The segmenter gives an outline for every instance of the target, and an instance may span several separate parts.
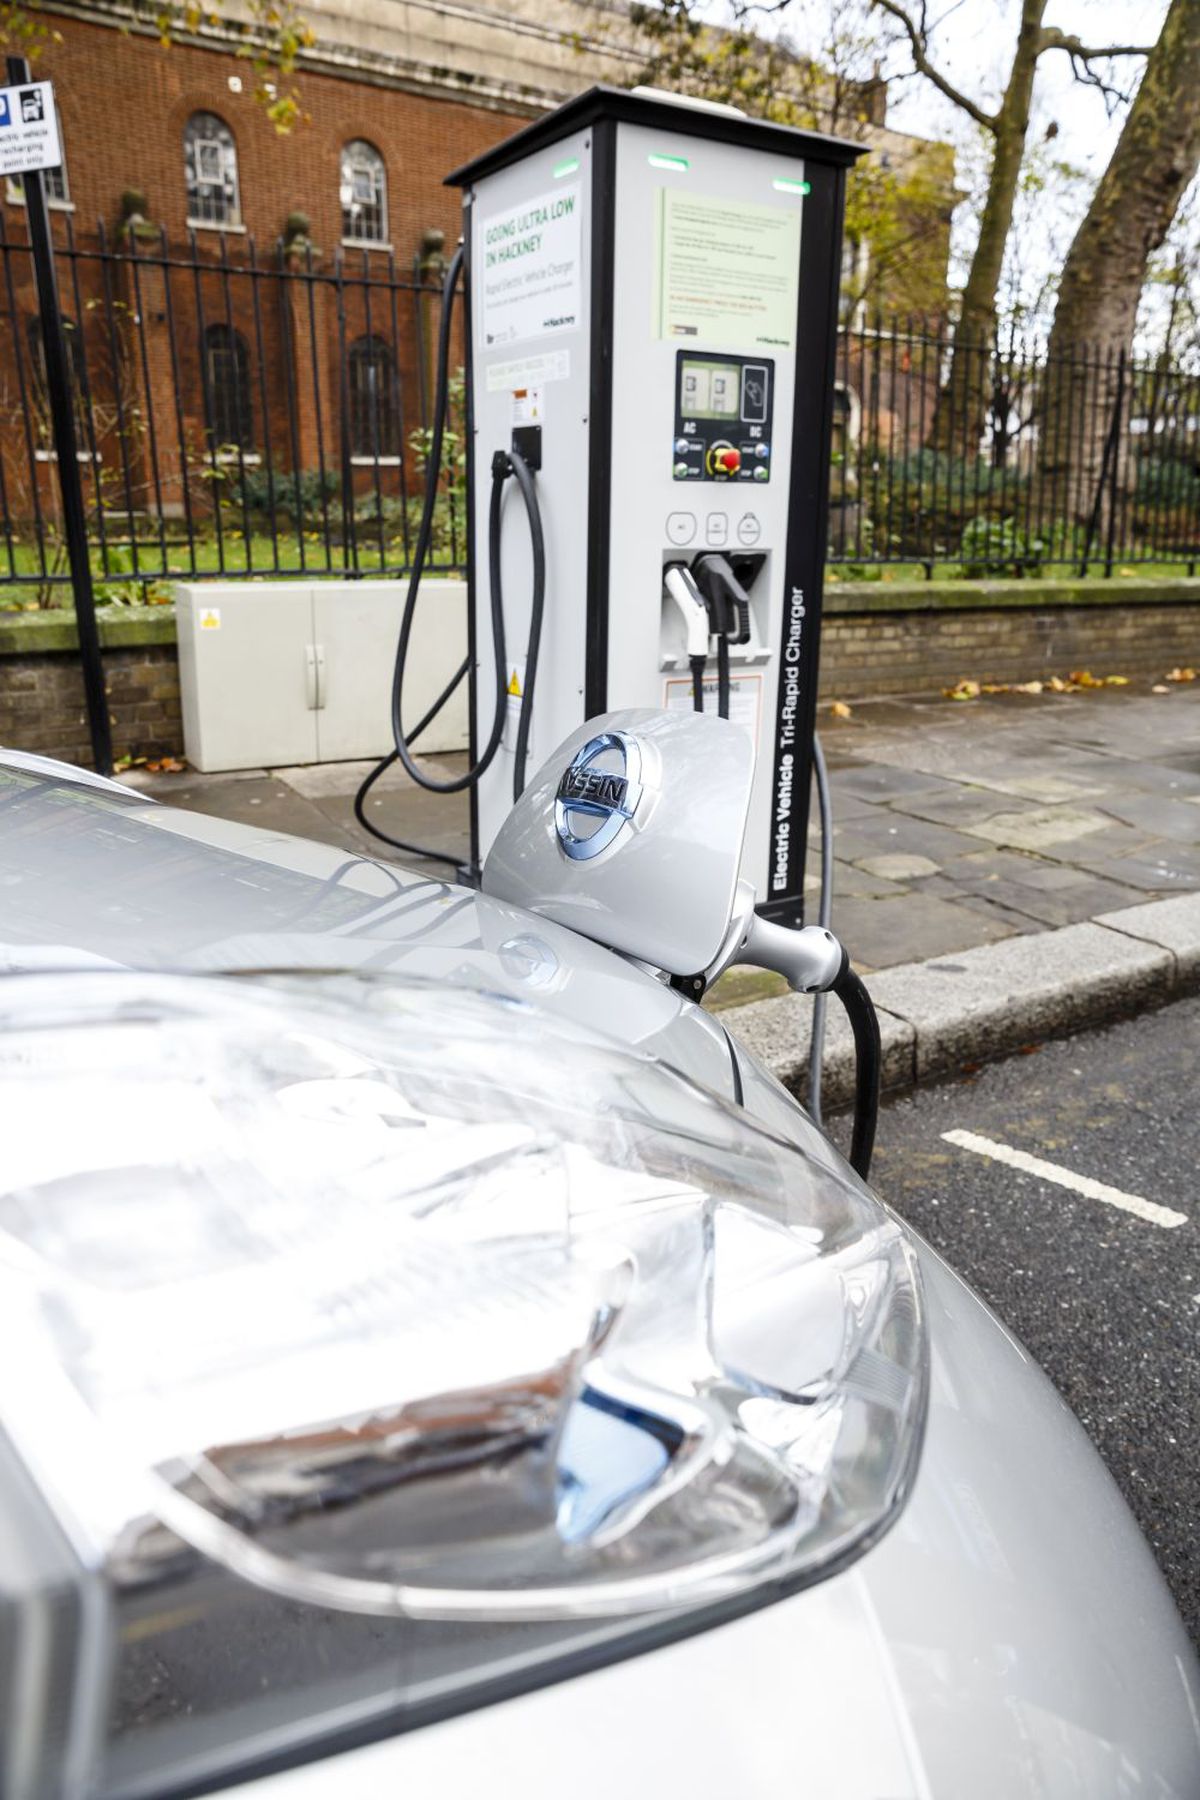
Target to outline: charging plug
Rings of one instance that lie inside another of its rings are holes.
[[[710,625],[708,608],[691,570],[683,563],[677,562],[668,565],[664,573],[664,592],[678,608],[684,624],[687,653],[690,661],[707,659],[709,647]]]
[[[749,596],[726,557],[718,552],[705,552],[697,556],[693,565],[695,579],[709,606],[711,628],[715,634],[722,636],[735,645],[744,645],[750,641],[750,609]]]

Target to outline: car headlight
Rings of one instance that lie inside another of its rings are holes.
[[[277,983],[94,974],[16,978],[0,993],[0,1326],[2,1431],[60,1539],[53,1579],[12,1590],[0,1633],[0,1679],[37,1657],[46,1703],[17,1711],[5,1794],[30,1794],[48,1755],[87,1771],[82,1793],[158,1794],[381,1719],[406,1724],[486,1694],[493,1683],[547,1679],[581,1655],[616,1654],[819,1578],[876,1539],[900,1506],[915,1464],[924,1409],[925,1363],[918,1279],[900,1228],[867,1193],[664,1067],[507,999],[416,984]],[[72,1623],[75,1663],[46,1651],[49,1591]]]

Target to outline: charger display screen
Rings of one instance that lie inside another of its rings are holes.
[[[741,370],[737,364],[684,359],[681,370],[681,413],[687,418],[710,420],[737,420],[740,415]]]

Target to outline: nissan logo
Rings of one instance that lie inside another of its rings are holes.
[[[555,798],[555,826],[560,844],[567,856],[577,861],[594,858],[613,845],[630,826],[642,797],[642,751],[636,739],[624,732],[610,731],[591,738],[575,755],[561,777]]]

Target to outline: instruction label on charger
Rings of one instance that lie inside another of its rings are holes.
[[[653,331],[658,338],[716,340],[727,350],[793,347],[796,336],[801,235],[799,209],[706,197],[668,188],[660,189]]]
[[[762,699],[763,679],[761,674],[731,674],[729,720],[747,729],[757,744]],[[690,711],[694,709],[693,684],[690,675],[685,678],[669,677],[665,680],[663,706],[670,711]],[[719,701],[718,679],[714,676],[703,681],[704,710],[717,716]]]
[[[511,391],[528,386],[540,387],[548,382],[566,379],[570,377],[570,351],[558,350],[491,364],[487,368],[486,385],[489,392]]]
[[[479,228],[480,251],[474,273],[481,291],[482,342],[486,348],[577,329],[582,319],[581,227],[582,187],[576,184],[546,192],[505,211],[480,220]]]

